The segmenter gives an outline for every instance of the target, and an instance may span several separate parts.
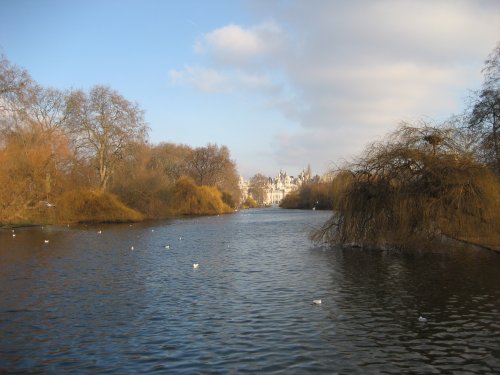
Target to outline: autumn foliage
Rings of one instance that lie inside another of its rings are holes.
[[[211,215],[227,213],[234,211],[222,200],[222,194],[217,188],[206,186],[199,186],[189,177],[181,177],[175,184],[171,190],[169,207],[175,215]]]
[[[308,209],[316,208],[315,209],[323,210],[332,209],[335,200],[334,193],[334,186],[329,182],[324,182],[312,181],[301,185],[299,189],[291,192],[287,194],[280,204],[280,207],[285,208]]]
[[[188,215],[217,214],[233,211],[240,199],[236,167],[227,147],[214,144],[196,148],[170,143],[154,145],[147,142],[148,127],[144,120],[144,114],[137,104],[130,102],[110,87],[96,85],[88,93],[81,91],[64,92],[39,86],[34,82],[26,71],[15,66],[2,56],[0,60],[0,225],[70,222],[117,222],[141,220],[145,218],[165,218],[174,215]]]
[[[500,237],[500,182],[497,176],[485,166],[476,161],[472,154],[466,152],[456,140],[456,132],[448,129],[404,125],[389,137],[387,141],[371,145],[358,160],[343,171],[343,175],[351,176],[340,195],[337,210],[332,217],[313,237],[317,239],[345,245],[354,245],[378,248],[421,248],[425,243],[439,242],[446,238],[461,239],[477,243],[478,237],[485,237],[479,243],[491,241],[493,245]]]
[[[58,222],[82,223],[95,222],[124,222],[139,221],[143,219],[143,215],[137,211],[130,208],[124,204],[113,194],[99,190],[80,189],[67,192],[57,199],[55,208]]]

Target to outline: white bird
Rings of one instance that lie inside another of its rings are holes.
[[[103,232],[100,230],[96,233],[101,234]]]
[[[134,246],[130,246],[130,250],[133,251],[134,250]]]
[[[168,245],[165,245],[165,249],[170,249],[170,245],[166,244]]]
[[[49,243],[49,240],[44,240],[44,243],[47,243],[45,244]]]
[[[179,240],[182,240],[182,237],[180,235]]]
[[[13,232],[12,237],[15,238],[16,236],[15,232],[14,234]]]
[[[316,305],[320,305],[322,304],[322,300],[320,299],[315,299],[311,302],[314,302],[312,303]]]
[[[425,317],[419,316],[418,321],[423,323],[427,322],[427,319]]]
[[[197,269],[199,266],[199,264],[198,263],[194,263],[193,265],[193,269]]]
[[[151,232],[154,232],[154,229],[151,229]]]

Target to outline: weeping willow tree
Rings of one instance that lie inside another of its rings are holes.
[[[499,217],[500,185],[497,177],[476,161],[471,153],[467,152],[456,129],[441,129],[426,125],[416,127],[404,124],[383,142],[370,145],[358,161],[341,172],[350,174],[349,182],[340,194],[338,208],[325,225],[313,234],[313,240],[338,244],[382,248],[410,248],[447,237],[470,239],[480,236],[484,233],[496,233],[500,239]]]

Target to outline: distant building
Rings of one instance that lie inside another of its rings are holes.
[[[279,205],[285,196],[289,193],[299,188],[302,184],[311,180],[312,176],[309,167],[307,171],[303,170],[298,177],[289,176],[287,173],[280,170],[279,174],[273,178],[269,177],[265,188],[263,205]],[[243,201],[249,196],[249,182],[240,177],[240,181],[239,184]]]
[[[243,202],[248,198],[249,192],[248,194],[249,186],[249,182],[242,177],[244,176],[240,176],[239,181],[239,188],[241,192],[240,198],[242,203]]]

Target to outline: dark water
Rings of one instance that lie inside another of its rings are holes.
[[[326,249],[312,246],[307,239],[307,231],[325,221],[329,213],[270,209],[240,212],[234,215],[162,222],[73,228],[54,227],[18,229],[14,239],[10,231],[0,231],[0,372],[87,373],[268,373],[298,374],[309,373],[500,373],[500,256],[489,252],[458,249],[439,253],[401,254],[361,250]],[[311,300],[321,298],[322,305],[314,305]],[[419,316],[425,317],[427,322],[419,322]]]

